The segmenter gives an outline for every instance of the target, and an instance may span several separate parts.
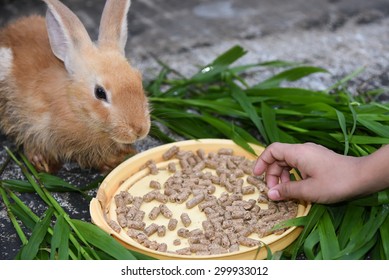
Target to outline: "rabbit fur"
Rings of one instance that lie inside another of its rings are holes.
[[[22,18],[0,30],[0,129],[18,145],[22,146],[27,157],[39,171],[56,172],[64,162],[75,161],[83,168],[94,168],[106,173],[124,160],[127,155],[135,153],[132,143],[147,136],[150,128],[150,112],[147,98],[143,90],[141,73],[130,65],[125,56],[125,46],[127,39],[127,14],[130,4],[130,0],[107,0],[102,15],[97,43],[92,42],[84,26],[74,13],[58,0],[44,0],[48,7],[46,17],[32,16]]]

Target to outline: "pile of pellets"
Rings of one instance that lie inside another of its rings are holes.
[[[117,222],[112,220],[108,223],[117,233],[124,229],[128,235],[140,244],[155,251],[173,253],[181,255],[213,255],[239,251],[240,246],[253,247],[261,245],[258,239],[271,234],[282,234],[286,229],[272,231],[273,226],[282,221],[292,218],[297,215],[298,203],[294,201],[272,202],[267,198],[267,187],[262,177],[252,175],[252,171],[254,162],[243,157],[234,155],[233,150],[224,148],[207,154],[201,148],[195,152],[189,151],[181,151],[177,146],[173,146],[163,154],[164,161],[170,161],[166,168],[171,175],[164,184],[151,179],[149,186],[150,190],[143,197],[133,196],[127,191],[122,191],[114,197],[116,205]],[[181,213],[179,219],[181,223],[174,216],[167,203],[185,203],[187,210],[196,207],[205,214],[206,220],[202,221],[202,228],[190,230],[186,228],[191,224],[191,219],[187,213]],[[166,243],[151,240],[154,235],[164,237],[167,231],[176,231],[177,237],[172,244],[181,245],[182,239],[187,239],[188,247],[177,249],[168,248]],[[147,225],[143,220],[146,213],[150,220],[154,220],[160,215],[170,220],[166,226],[153,223]],[[149,160],[144,167],[149,169],[150,174],[156,175],[159,171],[154,160]],[[142,203],[148,203],[153,201],[158,203],[148,214],[141,210]],[[245,200],[245,195],[255,195],[256,189],[259,194],[257,198]],[[217,188],[223,188],[223,192],[217,198],[214,194]],[[179,223],[185,226],[177,228]]]

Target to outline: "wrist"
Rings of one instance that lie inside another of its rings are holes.
[[[372,154],[364,157],[357,158],[357,165],[354,171],[356,175],[354,184],[355,184],[359,195],[367,195],[379,191],[383,190],[389,186],[389,175],[388,171],[389,163],[389,155],[384,155],[389,152],[389,148],[385,148],[385,150],[379,150]]]

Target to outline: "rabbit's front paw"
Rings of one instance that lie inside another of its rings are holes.
[[[102,162],[97,168],[102,174],[106,174],[110,172],[113,169],[124,161],[131,156],[137,153],[136,149],[131,146],[133,145],[122,145],[117,151],[117,153],[111,155]]]
[[[27,153],[27,157],[29,160],[34,166],[38,172],[55,173],[59,171],[59,170],[62,166],[62,164],[54,160],[50,160],[41,154],[39,153]]]

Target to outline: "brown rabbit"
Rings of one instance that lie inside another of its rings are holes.
[[[150,128],[150,121],[148,101],[143,91],[141,75],[139,71],[131,67],[125,57],[125,46],[127,38],[127,22],[126,17],[130,4],[130,0],[107,0],[101,19],[98,41],[94,45],[85,28],[76,15],[58,0],[44,0],[48,6],[46,20],[38,15],[21,19],[0,31],[0,127],[4,133],[14,139],[17,145],[22,145],[28,158],[39,171],[56,172],[65,161],[77,161],[82,168],[95,168],[103,172],[107,172],[121,162],[129,154],[135,152],[131,144],[147,135]]]

